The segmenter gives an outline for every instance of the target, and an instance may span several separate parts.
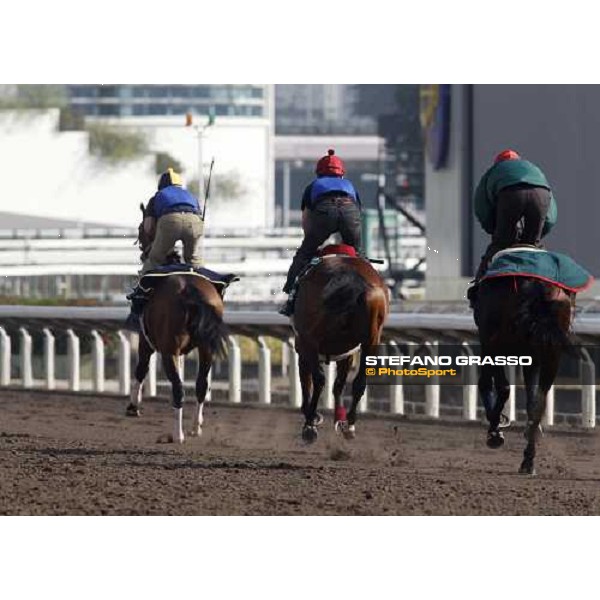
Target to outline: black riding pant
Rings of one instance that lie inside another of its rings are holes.
[[[492,236],[492,240],[483,257],[475,279],[480,279],[486,271],[489,262],[495,253],[518,243],[539,246],[542,237],[542,233],[551,202],[551,194],[548,189],[524,184],[520,184],[501,190],[497,198],[495,231]],[[523,218],[523,227],[520,231],[519,224]]]
[[[354,201],[347,197],[320,199],[313,209],[308,209],[305,219],[305,238],[296,253],[289,271],[283,291],[289,294],[296,278],[316,253],[318,248],[326,241],[329,236],[335,233],[340,233],[343,242],[354,247],[360,254],[361,250],[361,218],[360,209]]]

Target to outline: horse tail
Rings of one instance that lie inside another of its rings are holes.
[[[228,328],[212,306],[206,302],[201,293],[194,285],[187,285],[184,289],[182,295],[182,299],[188,315],[187,326],[189,332],[195,345],[207,347],[212,354],[218,356],[224,356],[228,334]]]
[[[353,316],[366,307],[366,296],[368,285],[364,278],[355,271],[351,270],[335,271],[323,290],[323,302],[327,316],[328,328],[333,331],[348,323]]]
[[[522,280],[520,299],[516,312],[515,324],[517,331],[523,332],[527,340],[537,345],[559,347],[567,350],[572,344],[567,331],[561,325],[561,310],[564,310],[564,302],[548,297],[548,289],[546,284],[536,280]]]

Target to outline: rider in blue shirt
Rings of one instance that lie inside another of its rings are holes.
[[[316,169],[317,178],[306,187],[302,199],[302,224],[305,236],[292,262],[283,291],[290,294],[298,276],[308,264],[319,248],[330,235],[339,232],[344,243],[353,246],[360,254],[361,248],[361,204],[359,196],[351,181],[344,178],[345,172],[344,162],[335,155],[335,151],[330,149],[327,155],[318,161]],[[289,299],[279,312],[287,317],[293,313],[293,297]]]

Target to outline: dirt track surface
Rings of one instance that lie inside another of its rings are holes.
[[[357,425],[358,438],[351,443],[335,436],[328,418],[315,445],[307,446],[300,441],[300,416],[286,410],[206,406],[203,438],[188,438],[183,446],[156,443],[158,438],[171,430],[171,414],[168,401],[146,401],[142,418],[134,419],[124,417],[125,401],[121,399],[5,394],[0,399],[0,514],[177,515],[236,514],[289,515],[359,515],[600,514],[600,450],[598,434],[546,434],[537,462],[538,476],[533,478],[516,474],[525,444],[520,430],[508,431],[506,447],[496,452],[485,448],[485,428],[420,422],[362,418]],[[186,402],[185,423],[191,425],[193,401]]]

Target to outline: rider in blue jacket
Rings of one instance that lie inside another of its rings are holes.
[[[318,161],[316,169],[317,178],[306,187],[302,199],[302,223],[305,237],[292,262],[283,291],[289,295],[298,276],[308,264],[319,248],[330,235],[339,232],[344,243],[354,247],[360,254],[361,250],[361,204],[359,195],[351,181],[344,178],[345,166],[341,159],[336,156],[334,150],[330,149],[327,154]],[[289,297],[287,303],[278,311],[287,317],[293,313],[293,298]]]

